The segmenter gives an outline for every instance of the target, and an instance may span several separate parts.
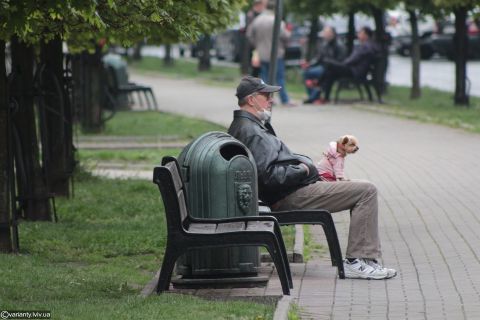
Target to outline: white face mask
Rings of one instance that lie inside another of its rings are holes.
[[[269,110],[260,108],[258,105],[258,103],[256,99],[256,97],[254,97],[255,101],[257,102],[254,106],[257,112],[257,114],[260,120],[264,122],[266,122],[270,121],[272,114],[273,113]]]

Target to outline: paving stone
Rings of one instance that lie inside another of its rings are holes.
[[[376,184],[379,194],[379,231],[382,241],[383,255],[382,262],[397,269],[399,273],[394,279],[380,281],[344,280],[336,279],[336,270],[331,267],[328,252],[305,264],[295,264],[295,289],[293,293],[297,303],[302,306],[302,319],[385,319],[393,320],[414,319],[480,319],[480,277],[477,272],[480,261],[480,212],[480,168],[478,160],[480,156],[480,144],[480,135],[365,111],[358,106],[326,105],[320,108],[315,106],[302,106],[295,108],[274,107],[272,121],[278,135],[293,151],[309,155],[315,160],[319,159],[328,142],[345,133],[354,133],[360,139],[360,151],[346,159],[345,170],[348,178],[367,179]],[[237,108],[233,88],[218,88],[202,85],[192,80],[177,80],[133,73],[132,80],[153,86],[161,110],[202,117],[226,126],[230,123],[233,111]],[[345,253],[348,236],[349,215],[346,211],[333,214],[343,253]],[[281,286],[274,272],[263,294],[268,295],[281,292]],[[314,225],[312,232],[316,242],[327,245],[322,229]],[[256,294],[257,290],[243,290],[232,289],[229,295]],[[189,95],[177,95],[179,87],[188,88]]]

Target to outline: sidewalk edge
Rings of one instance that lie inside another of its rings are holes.
[[[284,295],[278,302],[276,308],[273,318],[273,320],[287,320],[288,318],[288,313],[292,304],[293,300],[293,297],[288,295]]]

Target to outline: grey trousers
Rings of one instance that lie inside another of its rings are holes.
[[[376,259],[381,257],[381,247],[378,232],[378,209],[377,190],[374,184],[367,181],[357,180],[348,181],[328,182],[320,181],[302,188],[289,195],[276,203],[271,207],[276,211],[298,209],[325,209],[333,213],[338,211],[351,210],[351,216],[349,229],[348,242],[346,253],[346,258],[363,258]]]

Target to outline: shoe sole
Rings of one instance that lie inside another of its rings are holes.
[[[360,273],[353,273],[346,271],[345,272],[345,278],[351,279],[355,279],[374,280],[382,280],[389,279],[388,275],[382,276],[370,276]]]

